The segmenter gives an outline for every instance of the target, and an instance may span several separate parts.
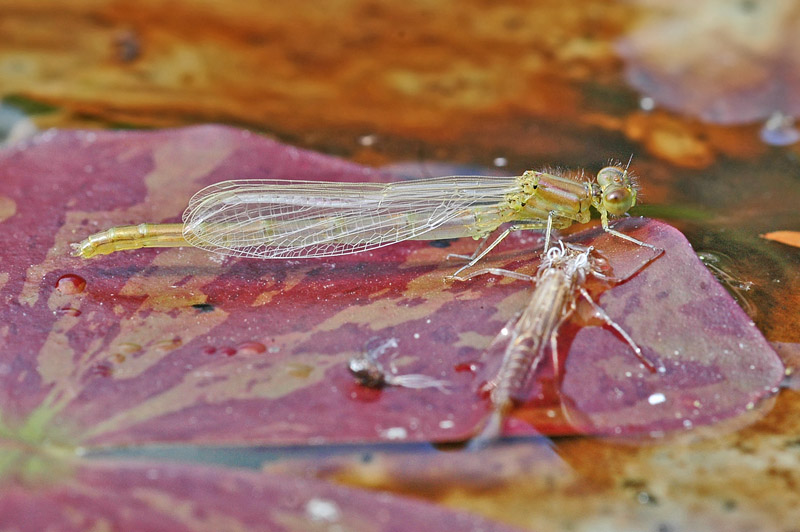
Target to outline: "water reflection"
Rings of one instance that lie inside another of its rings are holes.
[[[798,141],[798,137],[791,127],[778,124],[774,116],[791,117],[800,115],[800,28],[800,4],[792,0],[778,0],[769,2],[717,0],[699,3],[683,0],[662,5],[647,12],[639,26],[618,42],[618,50],[626,61],[626,75],[630,84],[653,100],[654,104],[698,118],[706,122],[722,124],[744,124],[770,119],[762,132],[762,138],[767,144],[784,145]],[[652,8],[653,1],[637,0],[639,4]]]
[[[751,318],[755,318],[758,313],[756,306],[751,302],[746,293],[752,289],[754,283],[751,281],[744,281],[736,271],[737,267],[735,261],[730,257],[721,252],[706,250],[702,250],[697,252],[698,257],[709,270],[734,298],[743,309]]]

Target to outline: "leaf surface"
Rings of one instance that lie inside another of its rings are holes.
[[[458,441],[472,436],[489,411],[486,399],[476,392],[477,376],[472,370],[485,362],[485,348],[530,296],[530,283],[486,277],[455,284],[442,280],[460,264],[445,260],[448,253],[471,253],[476,243],[466,238],[451,243],[405,242],[367,253],[325,259],[259,260],[226,258],[189,248],[151,249],[117,253],[86,261],[69,256],[69,244],[112,226],[147,222],[177,222],[189,196],[205,185],[227,179],[270,178],[355,181],[385,180],[379,172],[233,129],[211,126],[156,132],[50,132],[0,154],[3,259],[0,273],[2,362],[0,376],[3,430],[27,441],[55,440],[88,447],[162,443],[203,444],[294,444],[399,440]],[[784,372],[779,359],[742,311],[698,261],[685,239],[676,230],[657,222],[634,219],[621,222],[617,229],[666,249],[666,253],[622,285],[592,289],[599,303],[666,371],[649,375],[608,328],[574,319],[560,331],[565,373],[558,384],[546,366],[539,372],[528,401],[506,427],[507,433],[648,432],[711,422],[744,412],[776,386]],[[394,360],[399,372],[421,374],[447,381],[449,390],[364,389],[347,373],[347,361],[373,339],[397,341],[400,356]],[[641,267],[643,249],[595,230],[572,237],[577,241],[596,246],[617,273]],[[493,252],[488,264],[533,272],[537,266],[539,238],[523,232],[511,236]]]
[[[341,530],[369,532],[411,530],[425,531],[456,530],[510,531],[514,529],[462,512],[453,512],[428,504],[385,494],[379,494],[338,486],[325,482],[271,474],[192,466],[96,461],[90,464],[77,465],[63,482],[48,480],[47,485],[5,486],[0,497],[0,529],[20,532],[50,530],[82,532],[88,530],[134,530],[142,532],[201,532],[265,530],[287,532]]]

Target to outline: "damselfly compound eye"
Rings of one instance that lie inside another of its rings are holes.
[[[631,188],[627,187],[616,187],[616,186],[605,191],[603,197],[603,204],[609,214],[616,215],[621,215],[626,213],[635,203],[635,194]]]
[[[597,175],[597,183],[603,188],[611,185],[626,186],[630,186],[630,179],[626,170],[616,166],[609,166],[600,170]]]

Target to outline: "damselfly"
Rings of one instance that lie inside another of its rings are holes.
[[[481,432],[470,444],[474,448],[482,447],[500,435],[503,421],[515,402],[527,392],[532,378],[549,350],[557,377],[559,372],[557,339],[559,328],[575,310],[578,297],[583,297],[594,309],[595,313],[627,343],[640,362],[650,371],[656,371],[656,364],[647,358],[628,333],[608,316],[594,301],[584,285],[590,276],[609,282],[622,281],[608,276],[600,269],[600,259],[593,254],[593,247],[586,248],[560,242],[557,246],[551,247],[546,251],[535,275],[531,276],[512,271],[493,268],[485,268],[471,273],[465,278],[469,278],[488,273],[506,276],[536,283],[528,304],[518,317],[511,320],[502,330],[491,345],[505,346],[499,369],[484,387],[483,392],[488,391],[492,412]]]
[[[636,188],[626,166],[607,166],[592,179],[548,172],[528,171],[517,177],[456,176],[388,183],[350,183],[283,180],[247,180],[219,182],[202,189],[192,197],[180,224],[143,224],[115,227],[92,235],[73,246],[73,255],[88,258],[117,251],[150,247],[173,247],[189,245],[225,255],[270,259],[336,256],[370,250],[406,240],[431,240],[469,236],[485,239],[469,262],[454,275],[473,265],[512,231],[520,229],[546,229],[547,240],[552,230],[590,221],[590,206],[598,210],[603,230],[647,248],[651,246],[619,232],[609,226],[609,216],[624,215],[636,202]],[[481,249],[489,235],[507,221],[512,224],[489,245]]]

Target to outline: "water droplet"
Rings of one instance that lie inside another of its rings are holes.
[[[358,140],[359,144],[365,147],[373,146],[376,143],[377,139],[376,135],[372,134],[366,135],[361,136]]]
[[[639,102],[640,109],[647,112],[653,111],[655,109],[656,103],[654,99],[650,97],[642,97]]]
[[[66,295],[72,295],[80,293],[84,291],[86,284],[86,280],[75,274],[65,274],[58,279],[55,286],[60,293]]]
[[[640,504],[644,504],[653,505],[657,504],[657,500],[652,494],[642,491],[637,494],[637,500]]]
[[[70,307],[62,307],[57,310],[58,315],[59,314],[60,314],[68,316],[76,317],[81,315],[81,311],[78,309]]]
[[[340,520],[341,514],[339,508],[335,502],[329,500],[317,498],[312,498],[306,504],[305,511],[309,518],[313,521],[335,522]]]
[[[662,393],[652,393],[648,398],[648,403],[651,405],[655,405],[663,403],[666,401],[666,396]]]
[[[238,345],[236,350],[242,354],[247,355],[254,355],[262,353],[266,351],[266,346],[259,342],[245,342]]]
[[[478,368],[478,364],[475,362],[466,362],[462,363],[454,365],[454,370],[457,372],[466,372],[475,373]]]
[[[779,112],[775,112],[769,118],[764,125],[760,133],[761,140],[768,145],[777,146],[786,146],[794,144],[800,141],[800,131],[796,128],[794,118]]]
[[[379,400],[382,395],[382,390],[363,386],[354,381],[349,389],[347,390],[347,394],[350,399],[363,403],[371,403]]]
[[[403,427],[391,427],[380,432],[381,436],[389,440],[405,440],[408,436],[407,430]]]
[[[182,340],[177,337],[160,341],[155,344],[155,348],[162,351],[169,351],[177,348],[182,345]]]

